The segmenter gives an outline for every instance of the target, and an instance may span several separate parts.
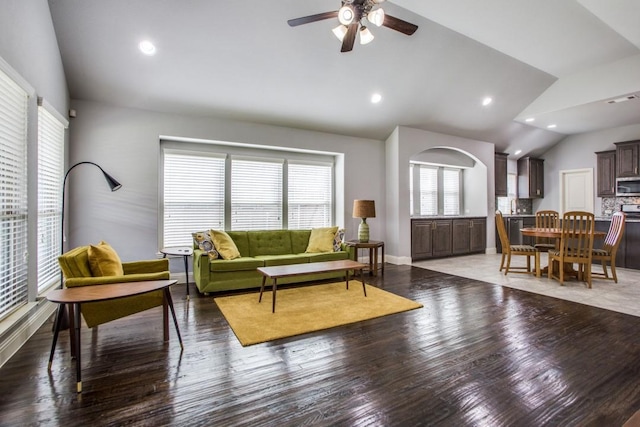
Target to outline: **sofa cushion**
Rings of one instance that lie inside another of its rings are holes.
[[[233,240],[237,248],[240,253],[241,257],[247,257],[251,256],[248,237],[249,231],[227,231],[227,233]]]
[[[256,259],[264,261],[264,266],[276,266],[309,263],[309,258],[308,254],[288,254],[286,255],[269,255],[255,256]]]
[[[346,231],[342,228],[338,229],[334,237],[333,244],[333,248],[334,252],[337,252],[342,250],[342,244],[344,240],[345,232]]]
[[[121,260],[116,252],[108,243],[101,241],[99,245],[90,245],[88,249],[88,258],[92,276],[96,277],[105,276],[122,276],[124,273]]]
[[[291,240],[290,234],[288,230],[266,230],[264,231],[252,231],[248,233],[250,252],[250,256],[275,255],[283,255],[292,253]]]
[[[305,229],[303,230],[291,230],[289,231],[291,239],[292,248],[291,253],[296,254],[305,252],[307,248],[311,231],[310,229]]]
[[[210,259],[218,259],[219,255],[215,248],[211,235],[208,231],[201,231],[192,233],[193,240],[196,247],[206,253]]]
[[[226,260],[222,259],[214,260],[209,262],[209,267],[211,272],[234,271],[239,271],[254,270],[258,268],[264,266],[264,261],[255,258],[247,257],[240,257],[230,260]]]
[[[226,232],[219,230],[210,230],[210,234],[217,252],[218,252],[223,259],[228,260],[232,260],[241,257],[241,255],[234,241]]]
[[[336,252],[316,253],[304,253],[309,258],[309,262],[322,262],[329,261],[344,260],[348,259],[348,253],[345,251],[340,251]]]
[[[315,228],[311,230],[309,241],[307,248],[305,252],[308,253],[329,252],[333,252],[333,243],[335,235],[339,227],[323,227],[321,228]]]

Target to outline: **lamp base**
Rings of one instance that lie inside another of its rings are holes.
[[[367,223],[366,222],[366,218],[362,218],[362,222],[359,224],[358,231],[358,238],[361,243],[367,243],[369,240],[369,227]]]

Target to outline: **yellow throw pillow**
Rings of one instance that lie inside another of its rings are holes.
[[[313,228],[311,232],[307,249],[306,248],[306,253],[310,253],[333,252],[333,246],[334,238],[339,227],[335,226],[336,227]]]
[[[213,241],[216,250],[222,258],[228,260],[238,258],[241,256],[239,251],[235,243],[227,233],[223,231],[217,230],[210,230],[210,235]]]
[[[88,249],[88,257],[91,271],[93,277],[124,275],[122,263],[116,251],[106,242],[102,241],[99,245],[90,245]]]

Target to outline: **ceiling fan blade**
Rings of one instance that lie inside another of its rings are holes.
[[[326,12],[308,16],[292,19],[287,21],[290,26],[293,27],[318,21],[327,19],[334,18],[338,16],[338,11],[329,11],[331,12]]]
[[[408,22],[392,16],[386,14],[382,25],[405,34],[408,35],[412,35],[419,27]]]
[[[342,44],[341,52],[347,52],[352,50],[354,45],[355,39],[357,34],[358,26],[359,26],[358,22],[354,22],[349,25]]]

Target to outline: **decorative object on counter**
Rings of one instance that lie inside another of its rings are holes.
[[[592,275],[612,280],[617,283],[616,267],[615,263],[617,252],[619,246],[624,232],[625,224],[626,214],[622,212],[616,212],[612,217],[609,230],[604,241],[604,247],[601,249],[592,249],[592,261],[599,261],[602,263],[603,273],[595,272]],[[608,275],[607,266],[607,262],[611,266],[611,277]]]
[[[536,228],[559,228],[559,214],[557,211],[549,210],[544,210],[536,212],[536,217],[535,224]],[[547,252],[551,250],[555,249],[555,239],[539,237],[537,237],[534,246],[537,249],[543,252]]]
[[[361,218],[361,222],[358,228],[358,238],[360,242],[365,243],[369,241],[369,226],[366,222],[366,218],[375,218],[375,204],[373,200],[361,200],[355,199],[353,205],[353,218]]]
[[[502,256],[499,271],[505,270],[504,274],[506,275],[513,270],[525,270],[523,271],[512,271],[516,273],[524,273],[531,274],[531,257],[534,257],[536,277],[540,277],[540,252],[532,246],[528,245],[511,245],[508,237],[506,228],[502,214],[498,209],[495,220],[502,248]],[[511,255],[521,256],[525,256],[527,261],[526,267],[511,267]]]

